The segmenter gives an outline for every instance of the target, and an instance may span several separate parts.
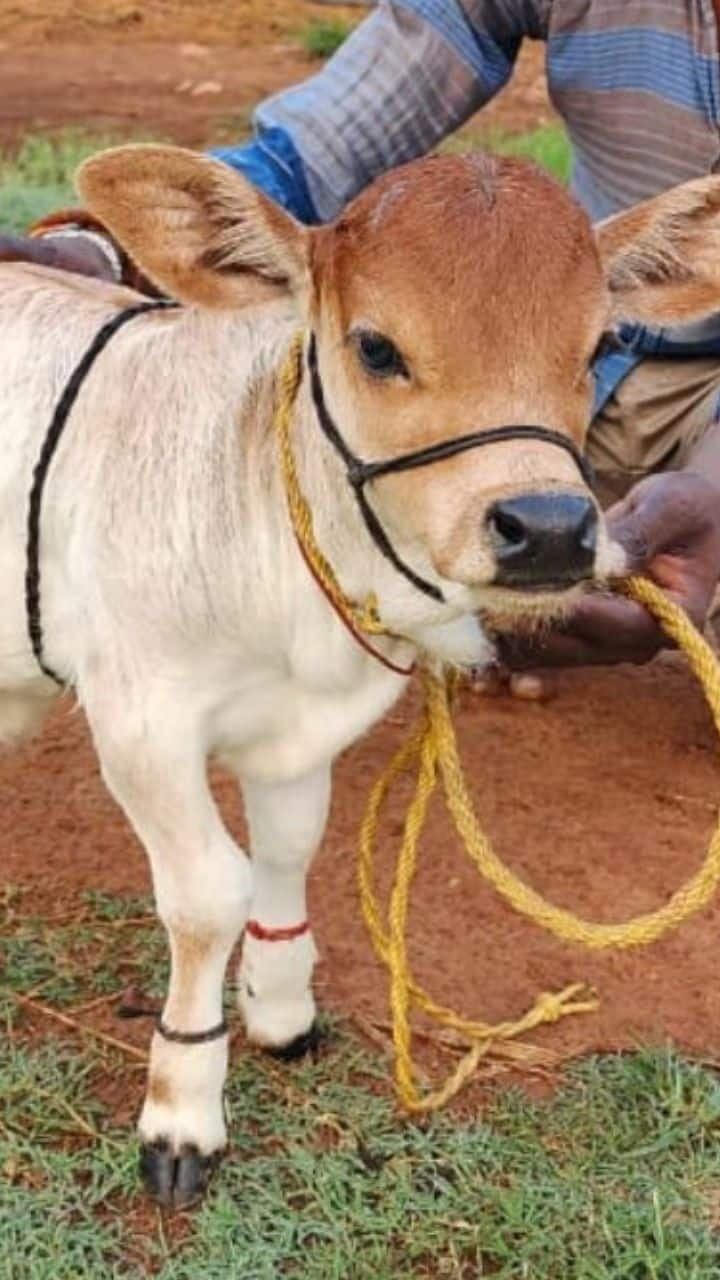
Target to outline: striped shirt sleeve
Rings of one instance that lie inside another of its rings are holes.
[[[316,76],[265,101],[255,113],[256,140],[249,148],[225,149],[215,154],[242,171],[305,221],[325,221],[335,216],[354,195],[379,173],[428,151],[487,101],[508,81],[523,34],[536,34],[527,27],[528,0],[383,0]]]

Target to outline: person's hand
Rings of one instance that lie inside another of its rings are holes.
[[[0,238],[0,262],[28,262],[110,281],[115,279],[111,263],[101,249],[88,238],[81,236],[54,237],[50,235],[34,238],[1,233]]]
[[[606,513],[610,536],[624,547],[628,557],[627,572],[646,574],[685,610],[696,626],[702,629],[720,578],[720,491],[697,473],[677,472],[654,475],[638,483],[623,500]],[[498,646],[501,660],[512,672],[531,668],[648,662],[661,648],[673,645],[644,607],[614,594],[588,593],[565,624],[538,640],[521,640],[505,635]]]

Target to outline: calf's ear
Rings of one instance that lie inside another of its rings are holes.
[[[227,165],[183,148],[136,144],[109,150],[89,159],[79,169],[75,179],[80,196],[127,252],[137,266],[163,291],[181,302],[216,308],[232,308],[276,295],[302,292],[307,278],[310,233]]]
[[[712,176],[691,181],[608,219],[595,227],[597,243],[611,297],[614,318],[657,324],[679,324],[696,320],[720,309],[720,177]]]

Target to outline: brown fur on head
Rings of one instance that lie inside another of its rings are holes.
[[[409,366],[413,393],[425,400],[423,415],[414,413],[409,389],[397,389],[393,430],[393,442],[409,450],[427,443],[430,409],[438,436],[511,421],[562,423],[581,441],[587,419],[588,363],[606,318],[607,302],[600,264],[586,215],[553,180],[523,161],[476,154],[432,157],[386,174],[359,196],[333,225],[317,232],[313,241],[314,325],[329,337],[343,340],[364,325],[392,338]],[[347,375],[357,396],[368,399],[365,432],[377,421],[378,399],[393,389],[369,382],[355,360],[347,359]],[[388,452],[386,428],[377,425],[374,452]]]
[[[285,292],[295,296],[300,316],[315,329],[328,406],[351,448],[364,460],[385,458],[485,428],[524,423],[548,426],[581,444],[591,411],[593,353],[603,332],[617,317],[669,322],[693,319],[716,309],[720,295],[720,178],[699,179],[593,228],[580,208],[557,183],[526,162],[476,154],[435,157],[415,162],[378,179],[330,226],[308,231],[226,166],[177,148],[137,147],[108,152],[85,163],[78,178],[81,194],[151,278],[186,304],[230,308]],[[398,549],[426,572],[488,609],[548,613],[568,598],[553,582],[534,582],[534,595],[493,585],[499,551],[489,514],[496,503],[536,494],[570,499],[589,496],[573,459],[557,446],[535,441],[497,443],[428,467],[383,478],[373,486],[372,501]],[[597,551],[588,576],[602,577],[622,567],[622,557],[612,552],[599,516]],[[400,362],[379,374],[367,365],[367,339],[390,341]]]
[[[331,226],[317,233],[312,244],[312,319],[323,351],[335,354],[323,363],[329,400],[354,450],[366,457],[392,455],[488,427],[512,424],[544,424],[561,430],[581,445],[590,409],[590,360],[605,323],[609,305],[600,263],[586,215],[553,180],[522,161],[475,155],[443,156],[413,164],[380,178]],[[546,445],[524,442],[493,445],[428,468],[389,478],[377,489],[385,520],[429,549],[432,566],[445,578],[471,585],[491,580],[495,569],[492,541],[483,531],[485,511],[497,498],[543,488],[584,489],[577,467],[566,453]],[[357,339],[366,330],[389,337],[403,357],[407,378],[369,378],[358,359]]]

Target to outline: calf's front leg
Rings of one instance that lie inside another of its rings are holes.
[[[205,761],[198,749],[200,738],[195,725],[178,725],[176,716],[149,716],[146,709],[133,715],[115,705],[111,711],[87,708],[106,783],[126,813],[149,854],[158,913],[168,933],[171,956],[171,975],[164,1012],[152,1039],[147,1093],[138,1125],[142,1144],[141,1168],[148,1189],[163,1204],[179,1208],[201,1195],[215,1159],[227,1142],[222,1097],[228,1057],[228,1038],[223,1019],[223,981],[229,955],[247,919],[250,899],[249,863],[225,830],[207,785]]]
[[[268,785],[246,780],[241,781],[250,836],[253,870],[253,890],[251,916],[245,935],[239,975],[239,1000],[250,1040],[287,1058],[297,1056],[314,1043],[315,1007],[311,984],[316,952],[307,917],[306,878],[310,861],[321,839],[327,818],[330,790],[330,767],[325,765],[293,781]]]

